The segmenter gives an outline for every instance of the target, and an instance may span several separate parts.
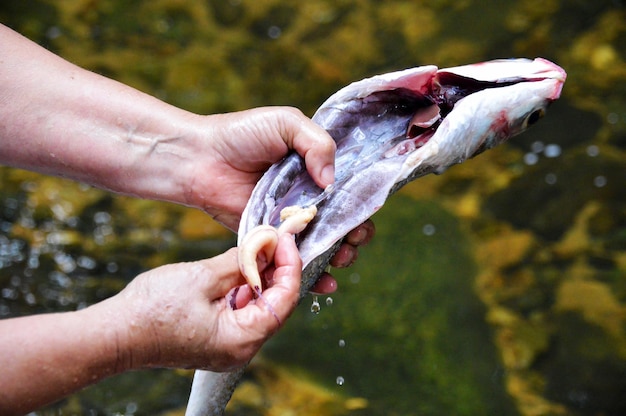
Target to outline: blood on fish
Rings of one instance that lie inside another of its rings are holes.
[[[495,117],[490,126],[490,129],[495,132],[497,132],[498,136],[505,137],[510,137],[510,128],[508,114],[506,110],[503,110],[499,112],[497,117]]]

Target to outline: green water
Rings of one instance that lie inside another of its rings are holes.
[[[626,14],[624,1],[543,0],[489,1],[393,1],[351,0],[306,2],[267,0],[194,1],[190,0],[131,1],[111,0],[88,1],[2,0],[0,21],[75,63],[131,85],[188,110],[206,114],[267,105],[295,105],[310,115],[324,99],[346,83],[377,73],[425,64],[443,67],[503,57],[542,56],[563,65],[569,76],[561,99],[551,107],[548,116],[527,133],[439,176],[420,179],[399,192],[375,218],[378,234],[353,268],[337,272],[341,287],[318,315],[310,313],[310,298],[303,303],[281,333],[271,340],[247,375],[244,393],[237,397],[229,414],[394,415],[620,415],[626,413],[626,205]],[[233,244],[234,238],[197,213],[167,204],[123,198],[77,184],[7,168],[0,168],[0,317],[76,309],[113,295],[139,272],[166,263],[215,255]],[[131,373],[102,382],[37,414],[176,414],[184,407],[192,373],[164,370]],[[303,387],[291,380],[305,380],[316,388]]]
[[[357,265],[345,272],[340,273],[342,286],[339,293],[330,297],[332,304],[326,305],[327,297],[321,298],[322,311],[316,316],[303,305],[285,330],[268,345],[266,352],[271,358],[301,367],[312,366],[322,381],[343,379],[342,392],[368,398],[372,406],[359,414],[416,415],[438,415],[515,414],[501,386],[501,369],[488,326],[483,322],[485,310],[473,291],[472,280],[477,270],[468,250],[468,242],[455,219],[439,205],[429,202],[417,202],[405,196],[399,196],[389,201],[382,212],[374,217],[379,231],[371,245],[363,251]]]

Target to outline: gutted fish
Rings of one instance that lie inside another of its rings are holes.
[[[498,144],[523,131],[542,117],[550,103],[559,97],[566,75],[562,69],[549,61],[540,58],[533,60],[524,59],[502,60],[439,70],[432,65],[377,76],[351,84],[330,97],[317,111],[312,119],[328,131],[337,143],[336,164],[336,182],[331,190],[322,190],[313,181],[304,168],[302,159],[295,153],[272,167],[258,183],[244,212],[239,230],[239,241],[253,228],[262,224],[279,226],[281,210],[286,207],[316,205],[318,209],[316,217],[296,239],[305,268],[312,267],[319,271],[325,267],[330,256],[326,254],[320,261],[320,255],[334,247],[350,231],[375,213],[384,203],[387,197],[408,182],[428,173],[439,173]],[[315,281],[317,273],[306,273],[303,294]]]
[[[254,228],[261,225],[280,226],[280,212],[287,207],[317,207],[317,215],[296,238],[303,264],[301,296],[305,295],[327,266],[331,257],[345,235],[380,209],[388,197],[409,181],[430,173],[441,173],[451,166],[472,157],[522,132],[542,118],[548,106],[559,97],[566,77],[565,71],[550,61],[539,58],[499,60],[443,69],[431,65],[380,75],[350,84],[333,95],[320,107],[312,119],[329,132],[337,144],[335,184],[327,189],[320,189],[308,175],[301,157],[294,153],[270,168],[257,184],[243,214],[239,230],[239,242]],[[214,373],[197,371],[186,415],[221,415],[241,373]]]

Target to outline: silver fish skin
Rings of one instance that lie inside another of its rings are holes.
[[[566,78],[565,70],[542,57],[533,60],[521,58],[492,61],[443,69],[430,65],[379,75],[350,84],[337,92],[321,105],[313,117],[314,121],[328,131],[337,144],[335,185],[323,191],[310,178],[299,155],[293,153],[270,168],[257,184],[243,214],[239,229],[239,242],[252,229],[261,224],[280,225],[280,210],[291,205],[308,206],[314,204],[319,209],[316,217],[296,239],[303,262],[301,297],[305,296],[324,270],[345,235],[380,209],[388,197],[410,181],[430,173],[440,174],[452,165],[460,163],[524,131],[542,117],[551,103],[559,98]],[[186,416],[222,415],[240,374],[219,374],[197,370]]]

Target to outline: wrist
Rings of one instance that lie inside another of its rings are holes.
[[[100,368],[104,377],[122,373],[126,371],[138,368],[135,361],[137,357],[133,353],[130,327],[122,306],[117,304],[114,297],[76,312],[79,323],[85,323],[89,326],[83,330],[92,334],[92,338],[97,338],[100,360],[94,360],[91,364]]]
[[[101,321],[106,323],[109,329],[106,335],[106,341],[112,366],[119,372],[167,366],[163,361],[168,349],[167,343],[160,339],[161,326],[168,325],[167,319],[161,316],[164,310],[168,309],[168,300],[157,304],[145,297],[149,291],[145,281],[139,276],[128,287],[116,295],[104,301],[92,306],[92,308],[97,308]]]
[[[172,202],[189,206],[200,207],[199,203],[191,198],[195,161],[202,150],[199,141],[201,116],[186,112],[163,103],[159,103],[170,108],[163,110],[163,118],[149,116],[129,128],[133,132],[120,131],[114,140],[123,142],[123,166],[102,169],[102,178],[106,178],[109,171],[115,172],[111,179],[111,183],[103,186],[115,192],[143,198]]]

